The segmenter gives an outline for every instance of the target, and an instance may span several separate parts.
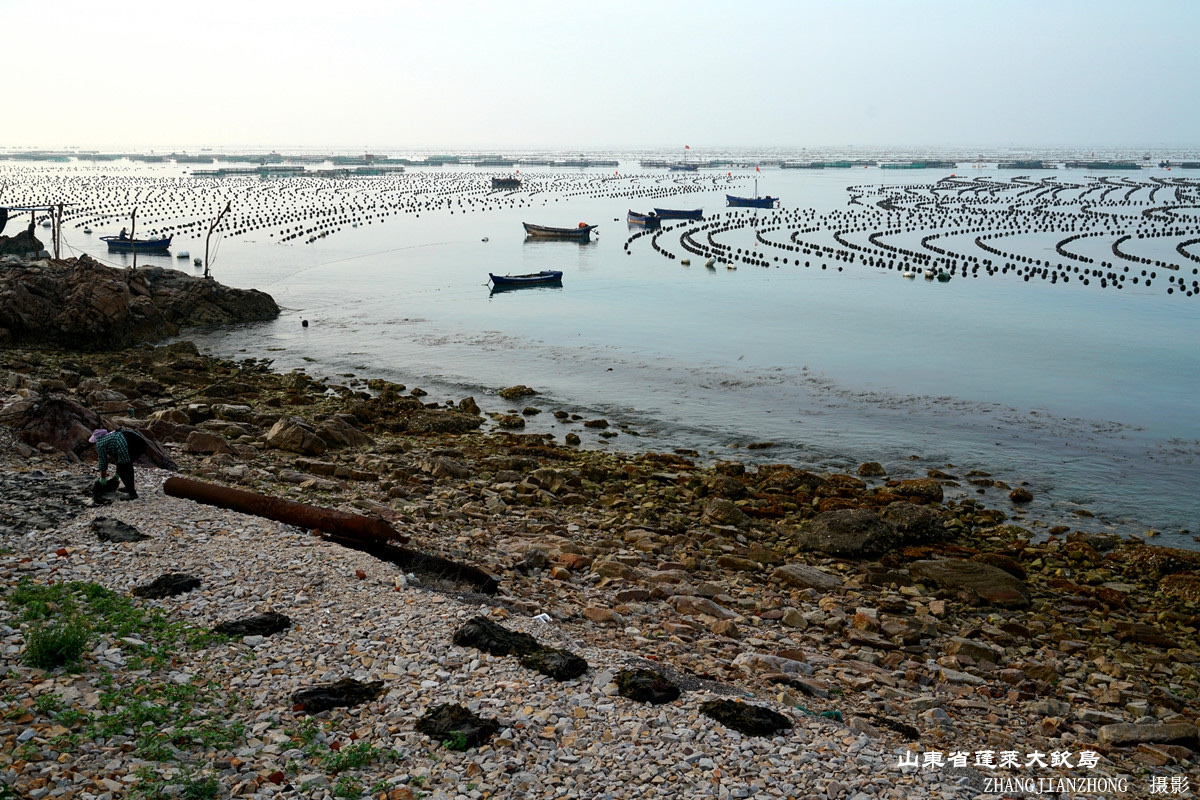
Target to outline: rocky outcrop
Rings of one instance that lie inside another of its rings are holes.
[[[269,295],[258,291],[228,288],[214,281],[159,267],[143,267],[136,271],[107,267],[84,255],[76,259],[35,261],[0,268],[0,346],[31,344],[51,344],[78,350],[107,350],[168,338],[188,326],[215,325],[270,319],[278,315],[280,309]]]
[[[44,244],[28,231],[22,231],[14,236],[0,236],[0,256],[13,255],[23,257],[34,257],[44,249]]]

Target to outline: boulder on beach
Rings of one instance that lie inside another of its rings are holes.
[[[991,565],[977,562],[950,559],[915,561],[910,566],[910,572],[914,579],[927,581],[940,588],[959,592],[976,602],[1008,608],[1027,608],[1030,604],[1029,592],[1025,583],[1002,569]]]
[[[276,422],[268,432],[265,440],[269,446],[303,455],[322,455],[328,448],[326,443],[309,424],[299,417],[287,417]]]
[[[866,509],[839,509],[818,514],[802,528],[797,538],[802,547],[839,558],[864,558],[877,556],[895,549],[900,544],[900,537],[894,525],[874,512]]]

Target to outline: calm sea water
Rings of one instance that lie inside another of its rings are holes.
[[[224,238],[212,267],[218,281],[270,292],[285,310],[276,322],[188,335],[205,349],[227,356],[273,357],[277,369],[300,368],[341,383],[378,375],[431,391],[433,401],[473,395],[488,410],[514,408],[494,395],[502,387],[522,382],[541,392],[527,404],[609,419],[621,435],[605,441],[578,424],[558,424],[548,412],[529,419],[529,432],[580,433],[588,446],[616,449],[696,449],[705,457],[790,462],[818,469],[851,470],[863,461],[878,460],[896,477],[922,475],[933,466],[962,476],[979,469],[1011,484],[1026,482],[1036,498],[1025,519],[1128,532],[1161,531],[1160,543],[1194,548],[1200,527],[1200,429],[1196,399],[1200,390],[1200,299],[1165,294],[1162,281],[1117,290],[1001,275],[928,282],[862,264],[801,255],[813,264],[709,269],[679,246],[679,227],[657,240],[676,260],[657,254],[646,235],[630,242],[625,213],[663,205],[725,215],[724,193],[762,193],[781,197],[783,210],[862,211],[849,197],[882,185],[928,186],[947,175],[1009,182],[1017,173],[962,164],[958,170],[735,170],[679,175],[623,161],[618,168],[521,170],[543,189],[506,195],[451,193],[451,207],[347,223],[326,238],[278,242],[279,225]],[[562,269],[563,287],[489,294],[487,273],[515,274]],[[600,224],[592,244],[526,241],[520,222],[570,227],[581,221]],[[1038,234],[1007,239],[1006,249],[1058,263],[1053,244],[1063,235]],[[760,223],[717,235],[721,243],[795,260],[797,254],[755,246],[754,229],[773,212],[758,212]],[[1127,244],[1132,252],[1177,263],[1176,238]],[[1098,173],[1057,169],[1028,176],[1090,186]],[[310,203],[309,191],[278,183],[278,209]],[[1111,237],[1078,243],[1075,251],[1111,260]],[[120,264],[80,232],[69,228],[68,244]],[[427,176],[444,184],[476,174],[473,167],[445,167]],[[1115,177],[1140,182],[1189,174],[1148,169]],[[1016,513],[1001,491],[988,489],[983,501]],[[203,254],[202,240],[178,239],[177,248]],[[610,176],[611,192],[579,191]],[[917,250],[921,233],[890,239]],[[348,204],[364,193],[346,186],[337,190]],[[132,171],[167,178],[179,168]],[[161,258],[146,260],[191,269],[187,262]],[[806,238],[833,245],[827,230]],[[770,449],[745,450],[746,444],[773,441]],[[785,242],[793,224],[768,236]],[[978,255],[968,235],[960,250]],[[187,197],[187,181],[170,190]]]

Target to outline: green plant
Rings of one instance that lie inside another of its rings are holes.
[[[467,736],[460,731],[452,731],[448,733],[448,738],[442,741],[443,748],[456,751],[465,751],[468,746]]]
[[[338,751],[331,750],[322,760],[324,767],[330,772],[338,772],[360,767],[378,758],[382,754],[379,749],[367,742],[359,742],[353,745],[345,747]]]
[[[31,624],[26,633],[26,649],[24,660],[30,665],[41,669],[50,670],[76,664],[89,644],[91,633],[89,626],[82,620],[77,617],[72,617],[60,623],[49,625],[38,623]]]
[[[60,709],[61,705],[61,698],[58,694],[52,693],[47,693],[38,697],[35,703],[36,710],[40,713],[48,716]]]
[[[355,800],[363,795],[363,787],[360,782],[348,776],[343,776],[334,784],[333,791],[335,797],[348,798]]]
[[[220,789],[220,783],[214,775],[206,778],[188,778],[183,781],[180,796],[186,800],[206,800],[217,797]]]

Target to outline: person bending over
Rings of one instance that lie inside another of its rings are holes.
[[[108,467],[110,460],[115,467],[116,477],[124,487],[117,490],[125,495],[120,499],[131,500],[137,499],[133,461],[146,452],[146,441],[138,434],[131,431],[115,431],[110,433],[105,429],[95,429],[88,441],[96,446],[101,487],[106,484]]]

